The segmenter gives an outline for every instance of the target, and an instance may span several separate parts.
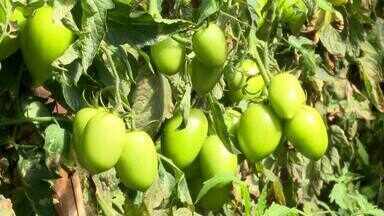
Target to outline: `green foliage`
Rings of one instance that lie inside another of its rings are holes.
[[[86,215],[270,215],[384,215],[383,164],[384,144],[384,36],[383,3],[379,1],[351,1],[341,6],[332,5],[328,0],[303,0],[304,9],[294,5],[286,7],[283,0],[200,0],[149,0],[145,1],[105,0],[49,1],[54,9],[54,20],[60,20],[77,35],[74,43],[53,63],[53,76],[41,86],[32,89],[31,80],[20,51],[0,62],[0,215],[55,215],[55,203],[63,201],[53,199],[57,181],[63,170],[72,178],[75,173],[79,178]],[[244,159],[222,115],[229,108],[243,113],[251,102],[267,102],[269,81],[274,75],[283,71],[294,72],[305,90],[308,105],[315,107],[321,114],[327,126],[329,146],[325,155],[317,161],[308,160],[283,137],[275,152],[261,161],[254,163]],[[86,106],[102,106],[114,111],[125,121],[128,129],[146,131],[155,142],[159,155],[159,171],[155,183],[145,192],[132,191],[122,185],[114,169],[93,176],[79,166],[74,156],[72,144],[72,119],[77,111]],[[196,193],[189,189],[192,181],[187,170],[179,169],[172,161],[161,154],[162,131],[166,120],[179,112],[184,118],[180,128],[186,127],[191,107],[204,110],[209,122],[209,134],[216,134],[231,153],[237,154],[240,162],[237,176],[216,176],[204,182]],[[208,95],[199,95],[193,90],[188,67],[195,56],[192,50],[192,37],[198,28],[214,21],[224,31],[228,48],[227,58],[220,71],[235,71],[240,60],[249,59],[255,61],[266,86],[260,97],[233,102],[227,99],[228,89],[222,75]],[[149,54],[151,46],[166,37],[171,37],[186,47],[185,63],[178,73],[169,77],[158,72]],[[27,16],[44,3],[40,0],[28,1],[0,1],[0,43],[7,38],[17,38],[20,29],[9,19],[15,6],[21,6]],[[210,212],[199,208],[197,204],[214,187],[223,183],[231,185],[230,200],[217,212]],[[292,9],[289,14],[300,14],[305,18],[304,25],[293,28],[287,17],[287,8]]]

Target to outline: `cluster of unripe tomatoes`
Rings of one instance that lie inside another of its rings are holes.
[[[232,115],[231,120],[227,122],[228,132],[235,138],[235,142],[246,158],[253,162],[260,161],[273,153],[284,137],[305,156],[316,161],[325,153],[328,143],[327,130],[321,116],[316,109],[306,105],[306,95],[298,79],[288,72],[276,74],[267,85],[258,71],[257,66],[250,58],[241,62],[238,70],[232,71],[224,74],[228,90],[226,92],[230,95],[234,92],[240,95],[239,99],[247,99],[253,97],[263,91],[267,91],[268,102],[250,103],[247,108],[242,114]],[[75,117],[73,129],[75,147],[79,162],[91,172],[96,173],[115,167],[118,175],[123,183],[128,187],[137,190],[146,190],[153,182],[157,175],[157,155],[154,143],[149,135],[141,131],[126,132],[123,120],[101,108],[83,108]],[[176,114],[165,122],[161,137],[161,153],[173,161],[176,166],[185,171],[192,193],[200,188],[203,182],[218,175],[236,175],[238,160],[237,155],[229,151],[218,136],[214,134],[209,134],[209,122],[203,110],[194,108],[190,110],[185,126],[182,114]],[[210,23],[201,27],[194,35],[192,39],[194,56],[188,69],[190,75],[193,88],[199,95],[204,95],[212,90],[222,75],[222,69],[226,60],[227,50],[224,32],[215,23]],[[154,64],[161,73],[170,76],[180,71],[185,61],[185,49],[183,45],[169,36],[151,47],[151,54]],[[201,200],[200,204],[207,209],[218,209],[229,197],[230,184],[223,184],[214,188]]]

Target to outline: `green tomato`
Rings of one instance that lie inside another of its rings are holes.
[[[136,190],[144,191],[148,189],[153,183],[157,176],[158,172],[158,165],[157,154],[155,146],[150,136],[146,133],[142,131],[134,131],[126,134],[125,139],[125,144],[122,153],[118,162],[115,167],[118,175],[121,181],[129,188]]]
[[[306,96],[304,91],[300,84],[299,80],[294,76],[288,73],[280,73],[272,78],[270,85],[269,92],[269,98],[272,106],[276,113],[280,118],[287,119],[291,119],[304,104],[306,100]]]
[[[208,191],[201,199],[198,204],[203,208],[207,210],[215,211],[219,211],[223,206],[226,203],[230,200],[230,193],[231,185],[223,185],[225,186],[221,186],[215,187]]]
[[[236,175],[237,169],[237,156],[228,151],[220,139],[217,135],[210,135],[205,141],[199,155],[201,175],[203,180],[207,180],[215,176],[220,175]],[[225,202],[229,200],[230,196],[229,192],[231,185],[229,184],[220,184],[213,188],[201,199],[200,204],[203,208],[211,210],[217,210],[221,208]]]
[[[27,21],[23,31],[21,33],[21,49],[23,57],[31,76],[32,80],[34,86],[42,84],[46,80],[51,77],[52,70],[51,63],[56,59],[62,55],[72,42],[74,38],[73,32],[67,28],[60,22],[54,22],[53,17],[53,8],[47,5],[46,5],[36,10],[35,10],[33,15]]]
[[[317,110],[309,106],[303,106],[299,111],[293,118],[286,123],[285,128],[285,134],[288,140],[305,156],[313,160],[317,160],[323,156],[327,149],[328,143],[328,139],[327,130],[324,122],[321,116]]]
[[[248,79],[244,88],[234,91],[229,91],[228,94],[229,98],[231,101],[236,103],[244,99],[249,100],[260,97],[262,93],[265,86],[264,80],[263,79],[261,75],[257,75]]]
[[[250,59],[244,59],[239,63],[238,70],[242,73],[247,77],[254,76],[259,73],[258,70],[257,63]]]
[[[240,62],[235,71],[229,71],[229,70],[224,74],[224,78],[229,89],[233,91],[234,90],[238,90],[242,88],[246,82],[247,78],[250,77],[255,76],[258,72],[258,68],[255,62],[249,59],[245,59]]]
[[[207,135],[208,129],[208,121],[205,115],[201,110],[192,108],[185,128],[180,128],[183,120],[183,118],[181,115],[177,115],[167,121],[164,127],[163,138],[162,146],[164,154],[174,162],[179,168],[183,169],[187,167],[192,164],[192,163],[198,155]]]
[[[227,46],[225,37],[224,33],[219,26],[213,23],[209,23],[208,26],[203,26],[194,34],[192,44],[193,42],[193,50],[200,62],[207,66],[212,67],[221,67],[224,63],[226,59],[227,53]]]
[[[237,167],[237,156],[228,151],[228,150],[217,135],[212,135],[207,137],[204,143],[199,155],[200,163],[200,168],[203,179],[207,180],[217,175],[236,175]]]
[[[181,44],[170,37],[157,43],[151,47],[151,56],[156,66],[161,73],[168,75],[172,75],[176,73],[181,69],[184,64],[185,52],[185,47]]]
[[[76,113],[73,123],[73,135],[72,139],[74,148],[76,153],[76,155],[81,155],[85,150],[83,149],[84,145],[83,146],[81,142],[83,133],[86,126],[89,120],[96,115],[99,111],[98,109],[94,108],[84,108],[82,109]],[[83,157],[78,157],[78,159],[81,165],[86,163],[86,161],[80,161]]]
[[[244,85],[246,78],[242,72],[236,71],[227,70],[224,74],[224,79],[229,90],[233,90],[232,91],[240,89]]]
[[[79,158],[79,162],[85,162],[81,165],[92,173],[99,173],[107,170],[113,167],[118,161],[122,152],[125,141],[125,124],[123,120],[113,114],[105,112],[99,112],[91,118],[85,126],[79,145],[81,145],[80,152],[77,152],[77,157]]]
[[[189,70],[191,75],[191,79],[193,88],[198,94],[203,95],[211,91],[217,83],[219,80],[222,74],[221,68],[214,68],[208,67],[199,62],[195,57],[191,62]]]
[[[258,161],[268,156],[275,150],[279,143],[282,135],[282,124],[280,120],[269,106],[261,104],[251,104],[241,117],[237,131],[237,136],[240,148],[247,158],[253,161]]]
[[[348,3],[348,0],[330,0],[331,3],[336,6],[340,6],[344,5]]]
[[[14,38],[6,37],[1,41],[0,46],[0,61],[3,60],[11,55],[16,52],[19,47],[19,43],[17,38]],[[16,23],[18,27],[18,30],[21,31],[24,27],[26,22],[26,18],[24,16],[20,7],[16,7],[13,12],[10,19],[11,21]]]

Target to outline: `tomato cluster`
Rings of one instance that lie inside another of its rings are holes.
[[[232,109],[226,110],[224,117],[231,139],[246,157],[252,161],[260,161],[273,153],[285,136],[302,154],[311,159],[317,160],[325,153],[328,143],[328,139],[326,127],[320,115],[315,109],[305,105],[306,95],[298,79],[289,73],[280,73],[273,77],[267,87],[258,65],[251,59],[244,58],[233,69],[229,69],[224,72],[224,78],[226,85],[226,97],[232,103],[237,103],[243,100],[251,102],[248,107],[242,114]],[[189,182],[192,193],[201,188],[203,182],[217,175],[236,173],[237,161],[236,155],[228,151],[218,136],[214,135],[208,135],[208,121],[202,110],[192,109],[187,120],[187,124],[183,126],[183,118],[179,113],[165,123],[162,135],[162,151],[166,157],[170,158],[177,166],[185,171]],[[222,67],[226,60],[226,43],[223,31],[215,23],[208,23],[197,30],[192,39],[193,51],[195,55],[189,65],[189,70],[193,88],[199,95],[203,96],[211,91],[222,75]],[[178,42],[171,38],[167,38],[150,47],[152,59],[159,72],[168,75],[173,75],[181,69],[184,62],[185,48]],[[201,206],[208,209],[218,209],[229,199],[229,184],[217,186],[210,190],[200,202]],[[285,14],[294,24],[302,15],[290,13],[289,6],[285,6]],[[262,95],[268,95],[268,103],[259,102]],[[169,57],[175,60],[169,62]],[[220,199],[216,198],[219,193]]]
[[[73,124],[73,143],[77,158],[80,164],[85,168],[92,173],[99,173],[115,167],[118,175],[123,184],[132,189],[139,190],[145,190],[151,186],[157,175],[158,164],[155,146],[150,136],[144,132],[138,131],[126,132],[125,124],[122,119],[102,108],[82,108],[76,115]]]

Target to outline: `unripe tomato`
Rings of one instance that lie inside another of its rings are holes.
[[[269,106],[261,104],[251,104],[241,117],[237,131],[237,136],[240,148],[247,158],[253,161],[258,161],[266,157],[274,151],[278,145],[280,141],[282,134],[282,124],[280,120]]]
[[[14,53],[16,52],[19,47],[19,43],[17,38],[12,38],[6,37],[1,41],[0,46],[0,61],[8,57]],[[24,16],[22,12],[22,8],[16,7],[13,12],[10,19],[12,22],[16,22],[16,23],[18,27],[18,31],[22,31],[24,27],[26,22],[26,18]]]
[[[233,90],[237,90],[243,87],[248,77],[253,76],[255,76],[258,72],[258,68],[255,62],[249,59],[245,59],[240,62],[235,71],[228,71],[224,74],[224,78],[229,89],[233,91]]]
[[[212,135],[207,137],[204,143],[199,155],[200,161],[200,168],[203,179],[207,180],[217,175],[223,175],[230,174],[235,175],[237,170],[237,156],[228,151],[228,150],[217,135]]]
[[[257,75],[248,79],[245,86],[241,89],[234,91],[229,91],[228,94],[229,97],[232,102],[236,102],[236,103],[244,99],[251,100],[255,98],[260,97],[262,93],[265,86],[264,80],[263,79],[261,75]]]
[[[155,146],[151,138],[147,133],[140,131],[134,131],[126,134],[125,138],[125,142],[123,150],[119,160],[115,167],[118,175],[121,181],[129,188],[136,190],[144,191],[150,187],[154,181],[157,176],[158,172],[158,165],[157,154]]]
[[[237,169],[237,156],[228,151],[228,150],[217,135],[210,135],[205,141],[199,155],[200,161],[200,168],[203,180],[207,180],[215,176],[220,175],[236,175]],[[229,200],[229,193],[230,185],[227,184],[218,185],[209,191],[200,202],[200,205],[207,209],[214,210],[220,209],[225,202]]]
[[[181,69],[184,64],[185,52],[185,47],[181,44],[170,37],[155,44],[151,48],[151,55],[152,59],[157,67],[161,73],[168,75],[172,75],[176,73]]]
[[[348,3],[348,0],[330,0],[331,3],[336,6],[340,6],[344,5]]]
[[[246,77],[255,76],[257,73],[258,75],[258,68],[257,63],[250,59],[244,59],[239,63],[238,70],[243,73]]]
[[[201,110],[197,109],[191,109],[187,124],[185,128],[180,128],[182,123],[183,119],[181,115],[177,115],[167,121],[164,127],[163,140],[162,145],[165,156],[171,159],[179,168],[183,169],[191,165],[197,156],[204,142],[207,135],[208,129],[208,121],[205,115]]]
[[[78,152],[77,156],[80,162],[85,162],[82,166],[93,173],[99,173],[107,170],[113,167],[118,161],[122,152],[125,140],[125,122],[114,114],[103,112],[99,112],[88,121],[81,137],[80,149],[84,152]]]
[[[80,163],[80,164],[84,164],[87,162],[83,161],[80,161],[83,157],[79,157],[85,150],[83,149],[84,145],[83,146],[81,142],[83,133],[86,126],[89,120],[96,115],[99,111],[98,109],[94,108],[84,108],[82,109],[76,113],[73,123],[73,143],[76,154]]]
[[[293,117],[301,107],[305,104],[306,98],[304,91],[300,84],[299,80],[294,76],[288,73],[280,73],[272,78],[270,85],[269,92],[269,97],[271,104],[273,108],[276,113],[280,118],[289,119]]]
[[[239,71],[234,71],[226,70],[224,74],[224,79],[227,86],[229,90],[234,91],[242,88],[246,80],[246,76],[242,73]]]
[[[213,23],[209,23],[208,26],[203,26],[194,34],[193,39],[193,50],[200,62],[207,66],[212,67],[219,67],[223,65],[226,59],[227,51],[227,46],[225,37],[224,33],[219,26]]]
[[[285,128],[285,134],[288,140],[305,156],[311,159],[316,160],[323,156],[327,149],[328,143],[328,139],[327,130],[324,122],[321,116],[317,110],[309,106],[304,106],[297,113],[293,118],[286,123]]]
[[[32,78],[33,85],[39,85],[49,78],[50,78],[52,69],[51,64],[54,60],[61,56],[70,45],[74,38],[73,32],[67,28],[60,22],[54,22],[53,17],[53,8],[47,5],[34,11],[34,14],[27,21],[23,31],[21,33],[21,49],[23,56],[25,62]]]
[[[220,78],[222,73],[220,68],[214,68],[208,67],[199,62],[196,58],[194,58],[191,63],[190,68],[191,79],[193,88],[198,94],[203,95],[211,91],[214,87]]]

